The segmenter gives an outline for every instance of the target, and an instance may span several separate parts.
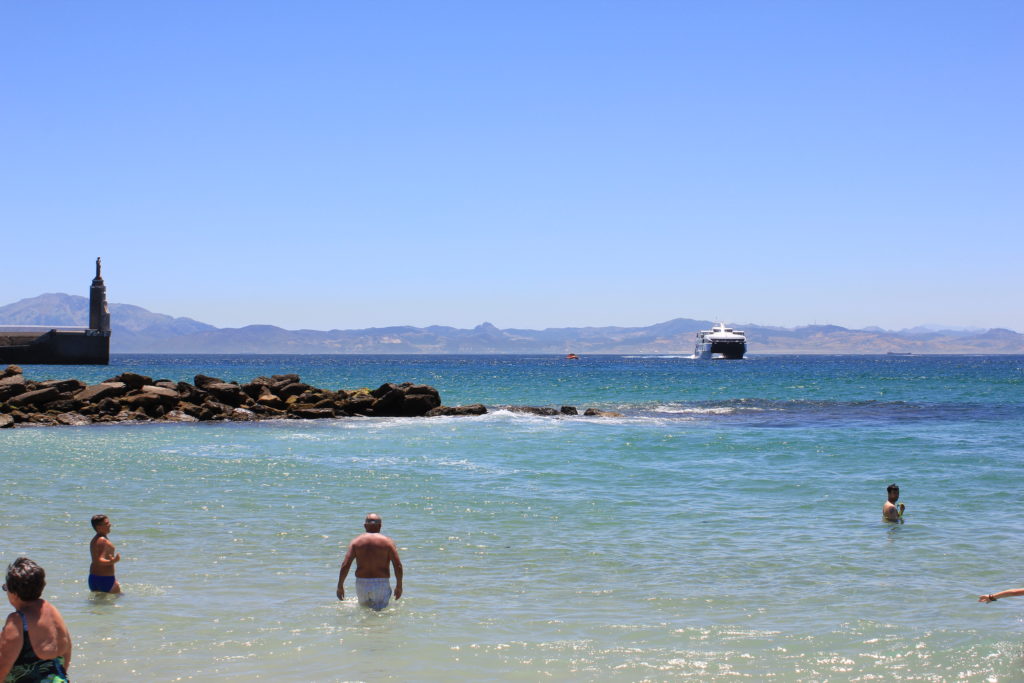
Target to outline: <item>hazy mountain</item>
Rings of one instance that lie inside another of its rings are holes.
[[[444,326],[417,327],[401,326],[355,330],[289,330],[269,325],[251,325],[240,328],[219,328],[187,318],[176,318],[126,304],[110,304],[112,332],[111,351],[117,353],[282,353],[286,354],[393,353],[417,354],[530,353],[691,354],[696,331],[709,328],[713,321],[679,318],[645,327],[600,327],[529,329],[500,329],[488,322],[467,330]],[[749,324],[734,326],[747,332],[749,353],[883,354],[888,353],[1024,353],[1024,336],[1009,329],[974,330],[940,330],[930,326],[890,332],[876,327],[855,330],[833,325],[816,325],[787,328]],[[88,298],[63,294],[46,294],[0,307],[0,325],[86,325],[88,321]]]
[[[986,332],[984,328],[973,327],[945,326],[934,324],[927,324],[925,325],[919,325],[912,328],[908,328],[900,331],[906,333],[926,333],[939,332],[976,333],[981,333]]]
[[[109,305],[112,333],[112,351],[120,352],[122,348],[134,350],[144,348],[160,337],[177,338],[218,328],[187,318],[174,318],[170,316],[151,312],[138,306],[114,303]],[[87,297],[57,293],[49,293],[0,307],[0,325],[59,325],[85,327],[89,323],[89,301]]]

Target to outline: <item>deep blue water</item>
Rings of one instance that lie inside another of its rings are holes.
[[[77,377],[87,381],[100,381],[125,370],[178,381],[191,381],[196,373],[209,374],[230,381],[245,381],[260,375],[299,372],[306,383],[332,388],[375,387],[386,381],[407,381],[436,385],[447,404],[481,402],[489,404],[584,404],[635,410],[677,403],[687,405],[726,405],[742,410],[759,408],[828,413],[832,405],[853,408],[858,413],[886,414],[885,406],[909,405],[902,415],[912,413],[911,407],[940,410],[971,410],[970,418],[981,417],[986,410],[1021,406],[1024,383],[1024,356],[760,356],[738,361],[694,361],[678,357],[592,356],[571,362],[557,356],[289,356],[285,355],[189,356],[113,354],[111,366],[25,366],[26,373],[33,378]]]

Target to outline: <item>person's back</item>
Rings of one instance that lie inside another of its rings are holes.
[[[6,683],[35,683],[40,682],[57,683],[67,680],[66,671],[71,655],[71,638],[60,612],[51,604],[40,597],[45,583],[45,573],[42,568],[27,558],[19,558],[9,566],[5,586],[9,602],[17,610],[9,615],[0,634],[0,674]]]
[[[379,533],[365,533],[355,538],[352,542],[352,549],[354,553],[356,562],[355,577],[360,578],[389,578],[392,555],[393,541]]]
[[[368,514],[364,522],[365,533],[354,538],[350,543],[340,569],[336,593],[339,600],[345,599],[344,582],[354,560],[356,564],[356,590],[360,604],[379,610],[387,606],[392,594],[390,583],[390,567],[394,566],[396,582],[394,596],[396,600],[401,598],[403,591],[403,568],[395,543],[389,538],[380,533],[382,521],[377,514]]]
[[[36,605],[27,605],[19,610],[24,617],[22,621],[22,626],[27,626],[31,647],[37,657],[42,660],[51,660],[61,656],[69,649],[70,641],[66,626],[58,610],[51,603],[40,599]]]

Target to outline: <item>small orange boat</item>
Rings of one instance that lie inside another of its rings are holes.
[[[579,356],[573,353],[570,353],[565,356],[565,359],[575,360],[579,360]]]

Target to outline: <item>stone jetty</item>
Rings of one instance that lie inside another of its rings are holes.
[[[195,375],[193,383],[177,382],[126,372],[91,386],[77,379],[34,381],[27,379],[18,365],[9,365],[0,375],[0,428],[23,426],[85,425],[99,423],[150,422],[250,421],[272,419],[314,419],[358,416],[375,417],[420,417],[484,415],[489,411],[483,404],[443,406],[438,390],[428,385],[408,383],[385,383],[375,389],[332,390],[315,387],[303,382],[296,373],[258,377],[243,385],[204,375]],[[496,408],[516,413],[543,416],[575,416],[580,414],[575,406],[549,407],[545,406],[505,405]],[[581,415],[597,417],[622,417],[621,413],[588,408]]]
[[[386,383],[375,389],[329,390],[303,383],[297,373],[259,377],[243,385],[197,374],[192,384],[152,378],[128,371],[92,386],[76,379],[34,382],[25,378],[20,367],[11,364],[0,375],[0,428],[18,425],[83,425],[95,423],[157,421],[167,422],[246,421],[273,419],[311,419],[353,416],[393,417],[413,417],[451,415],[479,415],[488,412],[481,404],[450,407],[443,406],[438,391],[429,385]]]

